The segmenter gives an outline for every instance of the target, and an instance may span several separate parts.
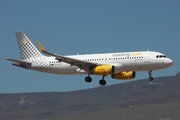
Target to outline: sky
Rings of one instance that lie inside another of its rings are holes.
[[[15,1],[9,0],[0,0],[0,42],[1,40],[0,49],[0,93],[16,93],[39,92],[61,92],[79,90],[99,87],[99,80],[103,77],[94,75],[91,76],[93,80],[91,83],[87,83],[83,80],[87,75],[55,75],[28,70],[17,67],[11,65],[11,62],[4,60],[7,58],[20,59],[20,56],[15,35],[15,32],[20,31],[24,32],[37,47],[36,40],[39,40],[47,50],[57,54],[63,55],[84,54],[98,53],[119,52],[142,51],[150,50],[164,53],[168,57],[174,61],[174,65],[169,68],[152,72],[152,77],[171,76],[177,74],[180,70],[179,68],[180,64],[180,47],[179,43],[180,39],[180,0],[174,0],[173,1],[167,0],[88,0],[52,0],[54,1],[46,0],[19,0]],[[107,82],[106,86],[126,82],[113,79],[109,76],[104,78]],[[146,70],[145,72],[137,72],[135,80],[146,79],[148,78],[148,74]]]

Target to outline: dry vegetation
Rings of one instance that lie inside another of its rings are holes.
[[[84,90],[69,92],[64,92],[34,93],[12,94],[0,94],[0,120],[57,120],[70,120],[74,119],[83,120],[117,120],[138,120],[180,120],[180,74],[178,74],[174,76],[156,78],[153,82],[149,82],[146,80],[142,80],[121,84],[110,86],[96,88],[92,89]]]

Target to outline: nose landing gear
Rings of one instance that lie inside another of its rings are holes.
[[[148,71],[149,76],[148,80],[149,78],[149,81],[153,81],[153,77],[151,77],[152,73],[152,69],[151,71]]]

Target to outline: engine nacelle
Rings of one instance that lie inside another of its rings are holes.
[[[109,75],[114,73],[114,66],[110,65],[99,65],[101,66],[97,66],[94,68],[93,69],[91,72],[92,74],[101,75]]]
[[[124,80],[131,79],[135,78],[136,74],[136,72],[132,71],[128,71],[130,72],[122,72],[113,74],[110,76],[114,79],[120,79]]]

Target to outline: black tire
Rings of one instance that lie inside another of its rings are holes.
[[[149,77],[149,81],[153,81],[153,77]]]
[[[90,76],[86,76],[88,77],[85,77],[85,81],[89,83],[93,80],[92,79]]]
[[[106,81],[103,79],[102,78],[99,82],[100,85],[106,85]]]

